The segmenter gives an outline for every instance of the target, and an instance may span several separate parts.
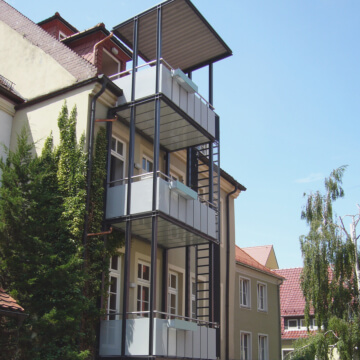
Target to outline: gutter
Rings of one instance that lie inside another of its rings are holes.
[[[225,354],[225,360],[229,360],[229,346],[230,342],[229,325],[230,312],[229,309],[230,305],[229,304],[230,299],[229,298],[230,282],[229,278],[230,272],[229,265],[230,267],[230,221],[229,217],[230,209],[229,200],[230,196],[238,191],[238,185],[236,184],[233,191],[226,195],[226,274],[225,307],[226,326],[225,333],[226,343]]]

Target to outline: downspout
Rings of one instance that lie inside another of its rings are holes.
[[[225,360],[229,360],[229,349],[230,339],[229,326],[230,312],[229,310],[230,306],[229,302],[230,302],[229,298],[230,282],[229,278],[230,274],[230,218],[229,214],[230,212],[229,197],[238,191],[238,187],[236,184],[234,190],[226,195],[226,280],[225,303],[226,324],[225,335],[226,341],[225,356]]]
[[[95,44],[93,48],[94,60],[94,64],[97,68],[97,50],[99,45],[103,43],[109,39],[113,36],[113,32],[109,32],[111,33],[106,37]]]
[[[85,263],[87,258],[86,253],[87,253],[86,249],[88,233],[89,212],[90,206],[90,194],[91,186],[92,164],[92,159],[94,136],[94,129],[95,119],[96,103],[97,99],[102,95],[108,85],[109,79],[101,74],[98,79],[102,82],[102,86],[98,93],[95,94],[91,102],[90,119],[89,137],[88,152],[88,166],[87,173],[86,196],[86,206],[85,210],[84,231],[83,239],[84,251],[84,261]]]

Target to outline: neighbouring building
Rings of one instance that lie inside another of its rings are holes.
[[[245,247],[241,249],[244,250],[244,251],[256,260],[261,264],[269,269],[274,270],[279,268],[278,264],[273,245],[263,245],[265,246]]]
[[[286,279],[280,287],[281,328],[281,337],[282,359],[283,359],[294,350],[293,342],[299,338],[308,336],[308,332],[305,320],[305,299],[302,292],[300,279],[302,271],[301,267],[297,268],[283,269],[274,270],[276,274],[282,276]],[[317,330],[317,324],[316,324],[313,311],[311,311],[311,318],[309,330],[313,331]]]
[[[281,275],[275,273],[249,255],[245,250],[236,246],[236,255],[235,259],[236,265],[235,288],[235,308],[234,312],[235,322],[235,330],[233,334],[233,343],[237,345],[234,351],[235,359],[246,360],[258,359],[261,360],[273,360],[280,359],[281,355],[280,318],[279,289],[284,279]]]
[[[16,351],[18,344],[18,332],[17,330],[21,325],[23,321],[26,316],[24,309],[9,295],[0,287],[0,347],[1,351],[0,358],[7,359],[12,359],[12,355],[17,352]]]
[[[213,64],[232,55],[232,51],[189,0],[168,0],[114,27],[111,33],[101,24],[80,32],[57,13],[36,25],[4,1],[0,0],[0,59],[3,75],[15,83],[14,89],[27,101],[15,105],[9,142],[10,148],[15,149],[17,135],[24,126],[28,128],[31,138],[37,145],[36,151],[40,152],[45,139],[52,130],[55,144],[58,140],[57,117],[65,100],[70,109],[76,104],[78,116],[77,134],[84,133],[91,160],[94,136],[101,126],[106,127],[108,142],[108,167],[105,203],[107,227],[124,233],[126,243],[119,256],[111,258],[109,297],[102,305],[108,310],[100,325],[99,358],[149,357],[221,359],[238,358],[240,349],[227,336],[238,331],[238,309],[237,266],[235,262],[235,237],[234,200],[246,188],[220,168],[220,116],[214,110]],[[200,95],[197,85],[192,81],[192,73],[205,66],[209,71],[209,93]],[[269,305],[280,277],[257,268],[257,277],[268,287]],[[273,309],[266,312],[256,314],[272,318]],[[272,349],[262,359],[272,359]],[[132,67],[126,70],[126,63],[132,59]],[[265,350],[265,338],[260,338]]]

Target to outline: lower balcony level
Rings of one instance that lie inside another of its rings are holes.
[[[202,324],[178,318],[168,319],[155,318],[153,328],[154,337],[153,342],[153,352],[152,356],[157,357],[171,358],[216,359],[216,333],[217,329],[209,326],[211,324]],[[149,340],[150,320],[146,317],[139,317],[132,319],[127,319],[126,324],[126,333],[125,356],[130,357],[149,357]],[[105,320],[101,321],[100,330],[100,345],[99,352],[100,358],[121,357],[122,319],[117,320]]]
[[[152,216],[159,215],[158,230],[158,244],[166,248],[182,247],[182,246],[203,244],[209,241],[217,242],[217,230],[218,212],[208,203],[198,198],[198,194],[178,181],[169,181],[169,179],[157,178],[157,192],[158,194],[155,214],[152,210],[153,173],[142,175],[133,178],[138,181],[132,182],[131,199],[131,209],[129,217],[126,215],[127,193],[128,184],[122,184],[108,188],[106,215],[107,222],[113,226],[125,231],[126,221],[131,219],[132,223],[132,234],[144,240],[151,241],[151,230]]]

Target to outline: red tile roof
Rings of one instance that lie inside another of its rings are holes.
[[[5,293],[5,292],[1,287],[0,289],[0,310],[13,311],[20,312],[24,312],[24,309],[19,305],[17,303],[12,297]]]
[[[305,299],[302,292],[300,284],[300,279],[302,268],[292,268],[290,269],[282,269],[274,270],[277,274],[282,276],[286,279],[280,287],[280,306],[281,316],[297,316],[304,315],[305,303]]]
[[[272,245],[265,245],[263,246],[250,247],[242,248],[242,249],[261,264],[265,266],[270,254],[273,247]]]
[[[44,51],[44,52],[52,57],[79,81],[94,77],[97,73],[97,68],[56,39],[44,30],[4,1],[0,0],[0,21],[2,21],[23,36],[30,42]]]
[[[260,263],[252,257],[249,254],[239,247],[235,245],[235,259],[238,263],[249,266],[255,269],[268,274],[272,276],[276,277],[282,280],[283,280],[283,276],[275,273],[275,272],[269,269]]]
[[[283,322],[282,321],[281,338],[282,340],[286,339],[288,340],[292,340],[300,338],[306,337],[309,335],[307,331],[307,330],[284,331],[283,324]]]

